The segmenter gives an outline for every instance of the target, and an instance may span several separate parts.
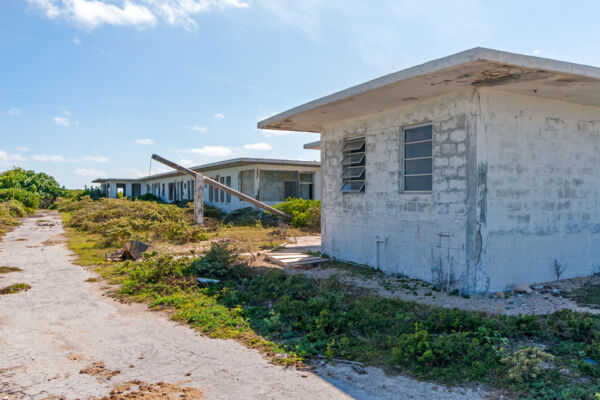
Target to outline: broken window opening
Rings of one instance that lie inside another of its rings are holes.
[[[226,179],[226,186],[231,187],[231,176],[227,176]],[[229,204],[230,203],[232,198],[230,193],[227,193],[226,196],[226,200]]]

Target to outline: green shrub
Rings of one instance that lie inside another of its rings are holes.
[[[508,357],[502,358],[501,362],[508,368],[507,372],[510,380],[520,384],[533,382],[539,379],[544,371],[541,364],[550,361],[554,358],[551,354],[545,352],[536,347],[523,347]]]
[[[136,196],[136,200],[145,201],[150,201],[155,202],[162,203],[162,200],[158,197],[155,195],[151,193],[146,193],[137,197]]]
[[[297,198],[289,198],[284,202],[276,205],[273,207],[291,216],[292,218],[290,222],[291,226],[302,228],[300,227],[309,228],[315,230],[319,230],[321,221],[321,204],[320,200],[308,200]]]
[[[88,196],[84,196],[78,201],[71,201],[59,202],[56,207],[59,211],[72,212],[72,216],[66,224],[81,231],[100,234],[106,247],[119,246],[125,241],[134,239],[144,241],[161,240],[176,243],[183,243],[207,239],[203,229],[194,223],[193,208],[181,208],[174,205],[143,201],[133,201],[126,198],[122,199],[112,199],[102,198],[95,202]]]
[[[243,208],[237,209],[229,213],[224,219],[225,224],[231,224],[235,226],[253,226],[260,222],[261,211],[258,210],[252,207],[247,207]]]
[[[41,201],[40,197],[37,193],[31,192],[21,188],[4,188],[0,190],[0,201],[15,200],[19,202],[26,207],[33,209],[37,209],[39,206]]]
[[[20,189],[35,195],[43,202],[43,205],[49,206],[52,201],[59,197],[67,197],[70,193],[65,189],[60,187],[57,181],[52,177],[42,172],[38,173],[31,170],[26,170],[16,167],[0,174],[0,189]],[[24,203],[27,207],[37,208],[28,205]]]
[[[245,268],[241,264],[239,256],[230,243],[226,242],[217,243],[212,243],[210,250],[202,257],[192,262],[189,268],[189,272],[198,277],[217,279],[236,279],[246,274]]]
[[[210,205],[206,203],[204,203],[203,208],[203,213],[204,217],[211,218],[218,220],[223,220],[227,214],[227,213],[223,211],[223,210],[215,206]]]

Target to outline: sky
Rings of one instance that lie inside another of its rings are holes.
[[[600,44],[597,19],[600,5],[597,1],[358,0],[0,0],[0,171],[17,166],[51,174],[66,188],[82,188],[98,177],[140,177],[169,170],[149,158],[152,152],[189,166],[240,157],[250,157],[319,160],[319,151],[302,149],[302,144],[320,139],[317,134],[257,130],[257,121],[317,98],[389,73],[478,46],[586,64],[600,67]]]

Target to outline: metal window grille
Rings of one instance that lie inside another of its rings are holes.
[[[361,138],[345,139],[343,146],[343,156],[342,163],[343,171],[341,176],[342,180],[342,185],[340,190],[344,193],[351,193],[364,192],[365,190],[366,147],[365,142],[365,137],[359,137]]]

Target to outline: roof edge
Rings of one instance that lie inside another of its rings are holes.
[[[479,60],[502,63],[520,67],[542,69],[600,79],[600,68],[592,66],[551,59],[508,52],[481,47],[476,47],[471,49],[440,58],[395,72],[368,81],[300,105],[265,119],[257,123],[257,129],[287,130],[271,125],[271,124],[330,103],[373,90],[407,79],[425,75],[472,61]]]

